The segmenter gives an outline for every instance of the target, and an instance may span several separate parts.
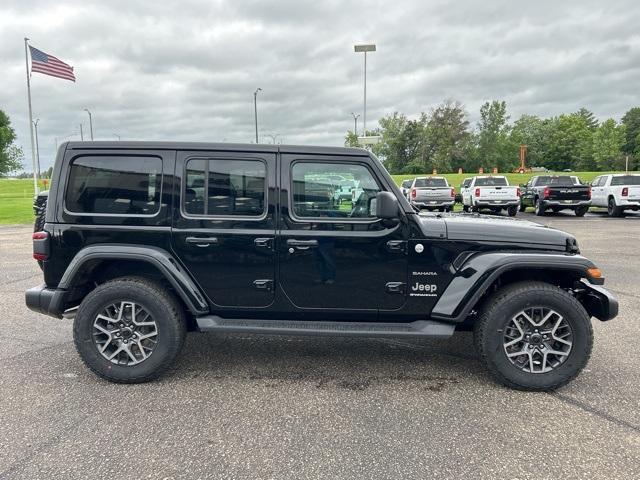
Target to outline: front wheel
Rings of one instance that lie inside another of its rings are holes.
[[[482,361],[493,376],[504,385],[520,390],[541,391],[553,390],[566,384],[578,375],[587,363],[592,350],[593,334],[589,316],[582,305],[570,294],[556,286],[541,282],[527,281],[510,285],[500,290],[488,301],[474,327],[474,342]]]
[[[142,278],[131,277],[113,280],[99,286],[88,294],[81,304],[75,317],[73,333],[76,348],[83,362],[97,375],[112,382],[123,383],[142,383],[158,377],[170,367],[181,350],[186,334],[186,327],[182,308],[172,294],[157,284]]]
[[[538,197],[535,201],[535,207],[534,205],[535,211],[535,215],[540,216],[544,216],[546,212],[546,210],[543,205],[541,200]]]
[[[507,210],[508,216],[512,217],[516,216],[518,209],[518,207],[516,206],[509,206]]]
[[[468,213],[470,210],[468,205],[463,205],[462,210],[463,208],[463,212]]]

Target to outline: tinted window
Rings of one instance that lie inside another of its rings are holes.
[[[358,219],[375,217],[375,198],[380,189],[372,174],[365,166],[357,164],[335,163],[298,162],[292,166],[292,183],[293,211],[296,216],[301,217],[330,218],[354,218]],[[342,195],[342,191],[333,179],[336,175],[346,178],[349,182],[350,198],[344,199]]]
[[[472,179],[465,179],[462,184],[461,187],[464,188],[468,187],[471,183]]]
[[[427,178],[417,178],[414,185],[416,188],[425,187],[447,187],[448,185],[446,179],[442,178],[436,178],[431,177]]]
[[[64,207],[70,212],[84,214],[140,215],[153,215],[159,211],[162,170],[162,160],[157,157],[131,156],[87,156],[74,159],[71,166]]]
[[[266,190],[266,167],[264,163],[256,160],[192,159],[187,162],[186,169],[185,187],[183,193],[184,212],[191,215],[218,216],[262,216],[266,210],[265,194]]]
[[[402,183],[402,187],[404,188],[408,188],[412,186],[413,180],[409,179],[410,180],[404,180]]]
[[[505,177],[483,177],[476,179],[475,186],[507,186],[508,183]]]
[[[597,177],[592,181],[591,185],[594,186],[600,186],[601,182],[601,181],[603,177]]]
[[[558,186],[573,186],[574,184],[571,176],[540,176],[536,184],[537,186],[541,185]]]
[[[622,176],[616,176],[612,177],[611,184],[612,186],[629,185],[640,185],[640,175],[626,175]]]

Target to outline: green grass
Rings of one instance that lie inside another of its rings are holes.
[[[0,179],[0,224],[13,224],[32,223],[34,219],[33,208],[34,188],[32,179]],[[46,188],[42,183],[40,189]]]

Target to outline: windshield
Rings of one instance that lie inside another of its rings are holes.
[[[622,176],[616,176],[612,177],[611,184],[612,186],[629,185],[640,185],[640,175],[626,175]]]
[[[540,176],[537,181],[536,185],[562,186],[573,186],[575,185],[571,177],[572,176]]]
[[[428,177],[430,178],[416,178],[414,186],[417,187],[447,187],[448,185],[446,179],[440,178]]]
[[[483,177],[476,179],[475,186],[508,186],[508,183],[505,177]]]

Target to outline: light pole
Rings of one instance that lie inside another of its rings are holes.
[[[272,144],[275,144],[276,142],[277,137],[282,136],[278,133],[274,134],[267,134],[264,136],[270,137],[272,140]]]
[[[93,142],[94,139],[93,134],[92,119],[92,115],[90,111],[86,108],[83,110],[86,111],[88,113],[90,125],[90,137]]]
[[[38,132],[38,128],[39,118],[33,122],[35,130],[36,153],[37,165],[37,173],[38,179],[40,178],[41,174],[40,166],[39,147]]]
[[[366,80],[367,58],[367,52],[376,52],[376,45],[372,43],[370,44],[358,44],[354,46],[354,51],[357,53],[364,53],[364,99],[363,122],[363,136],[367,136],[366,125],[366,88],[367,84]]]
[[[119,134],[115,133],[112,134],[118,138],[118,142],[119,141],[121,140],[121,136]]]
[[[259,87],[255,90],[254,95],[254,108],[255,128],[255,136],[256,144],[260,143],[259,142],[258,137],[258,129],[257,108],[257,96],[258,92],[263,90]]]
[[[82,141],[84,141],[83,132],[83,127],[81,122],[79,125],[80,129],[81,142]]]
[[[354,133],[357,137],[357,121],[360,116],[360,114],[357,115],[352,112],[351,113],[352,117],[353,115],[354,121]]]

